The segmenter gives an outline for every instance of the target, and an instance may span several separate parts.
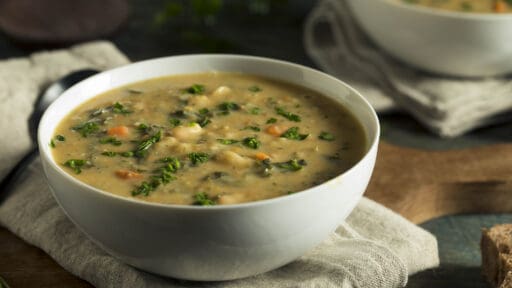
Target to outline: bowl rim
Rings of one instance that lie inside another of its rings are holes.
[[[134,62],[118,67],[106,70],[91,76],[75,84],[64,91],[61,96],[67,93],[71,90],[87,81],[92,81],[105,75],[131,67],[138,65],[146,65],[152,62],[168,61],[172,59],[185,58],[224,58],[228,61],[247,60],[260,61],[280,65],[284,65],[303,70],[331,79],[345,87],[363,102],[370,113],[376,129],[372,139],[367,139],[368,148],[362,157],[357,162],[344,172],[320,184],[297,192],[292,194],[273,198],[235,204],[223,205],[202,206],[175,204],[162,203],[146,201],[119,195],[94,187],[77,179],[68,173],[56,163],[51,154],[51,149],[40,148],[46,145],[42,142],[43,126],[46,123],[51,123],[47,111],[54,109],[53,106],[57,105],[57,101],[51,104],[43,114],[38,129],[37,137],[39,148],[39,156],[45,158],[45,162],[55,171],[69,181],[100,196],[109,198],[115,201],[120,201],[126,204],[139,205],[156,208],[166,209],[189,210],[200,210],[204,211],[211,210],[232,210],[273,204],[298,198],[308,193],[308,194],[332,181],[351,173],[365,161],[371,155],[373,150],[377,150],[380,137],[380,123],[376,112],[366,98],[356,90],[343,81],[322,71],[288,61],[281,60],[265,57],[236,54],[183,54],[163,57],[153,58],[146,60]],[[73,106],[66,116],[74,109],[85,102],[81,101]],[[110,87],[107,91],[129,84],[129,83],[113,87]],[[97,95],[89,97],[86,101],[92,99]],[[142,81],[146,79],[141,79],[131,83]],[[61,119],[55,122],[60,123]],[[150,76],[148,79],[155,78]]]
[[[431,16],[444,17],[455,19],[468,20],[496,21],[508,20],[512,20],[512,13],[494,13],[488,12],[484,13],[480,12],[467,12],[447,10],[429,7],[421,5],[412,4],[404,3],[400,0],[377,0],[392,6],[394,5],[399,8],[413,12],[426,14]]]

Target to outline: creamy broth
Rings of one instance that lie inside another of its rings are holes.
[[[53,148],[53,157],[66,171],[81,181],[114,194],[153,202],[190,205],[234,204],[272,198],[297,192],[319,184],[347,170],[362,158],[367,146],[363,128],[353,115],[343,107],[318,93],[301,87],[257,76],[241,74],[209,73],[163,77],[136,83],[104,93],[83,104],[73,111],[60,123],[50,144]]]
[[[399,0],[402,2],[411,4],[415,4],[435,8],[447,10],[467,12],[486,13],[508,13],[512,12],[512,1],[506,0]]]

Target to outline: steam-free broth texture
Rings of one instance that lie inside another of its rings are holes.
[[[262,77],[242,74],[213,72],[209,73],[163,77],[136,83],[107,92],[88,101],[70,113],[57,128],[51,142],[54,160],[76,178],[95,187],[115,194],[153,202],[192,205],[232,204],[267,199],[294,193],[319,184],[347,170],[363,157],[366,147],[366,141],[362,127],[348,111],[333,101],[311,90]]]
[[[399,1],[410,4],[416,4],[429,7],[447,10],[456,11],[466,12],[487,13],[512,13],[512,0],[399,0]]]

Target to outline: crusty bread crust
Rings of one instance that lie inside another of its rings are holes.
[[[512,288],[512,224],[501,224],[488,229],[483,229],[482,232],[481,244],[482,262],[482,271],[487,280],[495,287],[506,288]]]

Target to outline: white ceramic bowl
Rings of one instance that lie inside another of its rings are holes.
[[[374,165],[377,149],[379,126],[375,112],[364,98],[354,90],[342,82],[321,72],[295,64],[263,58],[231,55],[191,55],[156,59],[132,64],[96,75],[79,83],[68,90],[50,106],[43,116],[39,127],[38,140],[43,167],[55,198],[70,219],[92,240],[112,255],[131,265],[150,272],[177,278],[193,280],[225,280],[245,277],[265,272],[281,266],[301,256],[324,240],[352,210],[361,197],[367,185]],[[85,101],[105,91],[133,82],[166,75],[201,72],[206,71],[234,71],[268,76],[308,87],[320,92],[349,108],[363,125],[368,139],[367,151],[363,159],[347,172],[327,182],[302,192],[279,198],[237,205],[204,207],[156,204],[118,196],[100,190],[80,182],[67,173],[52,158],[49,143],[58,124],[71,110]]]
[[[381,47],[389,54],[402,61],[427,71],[454,76],[475,77],[500,75],[512,72],[512,14],[490,14],[453,12],[402,3],[401,0],[348,0],[349,5],[357,21],[366,33]]]

